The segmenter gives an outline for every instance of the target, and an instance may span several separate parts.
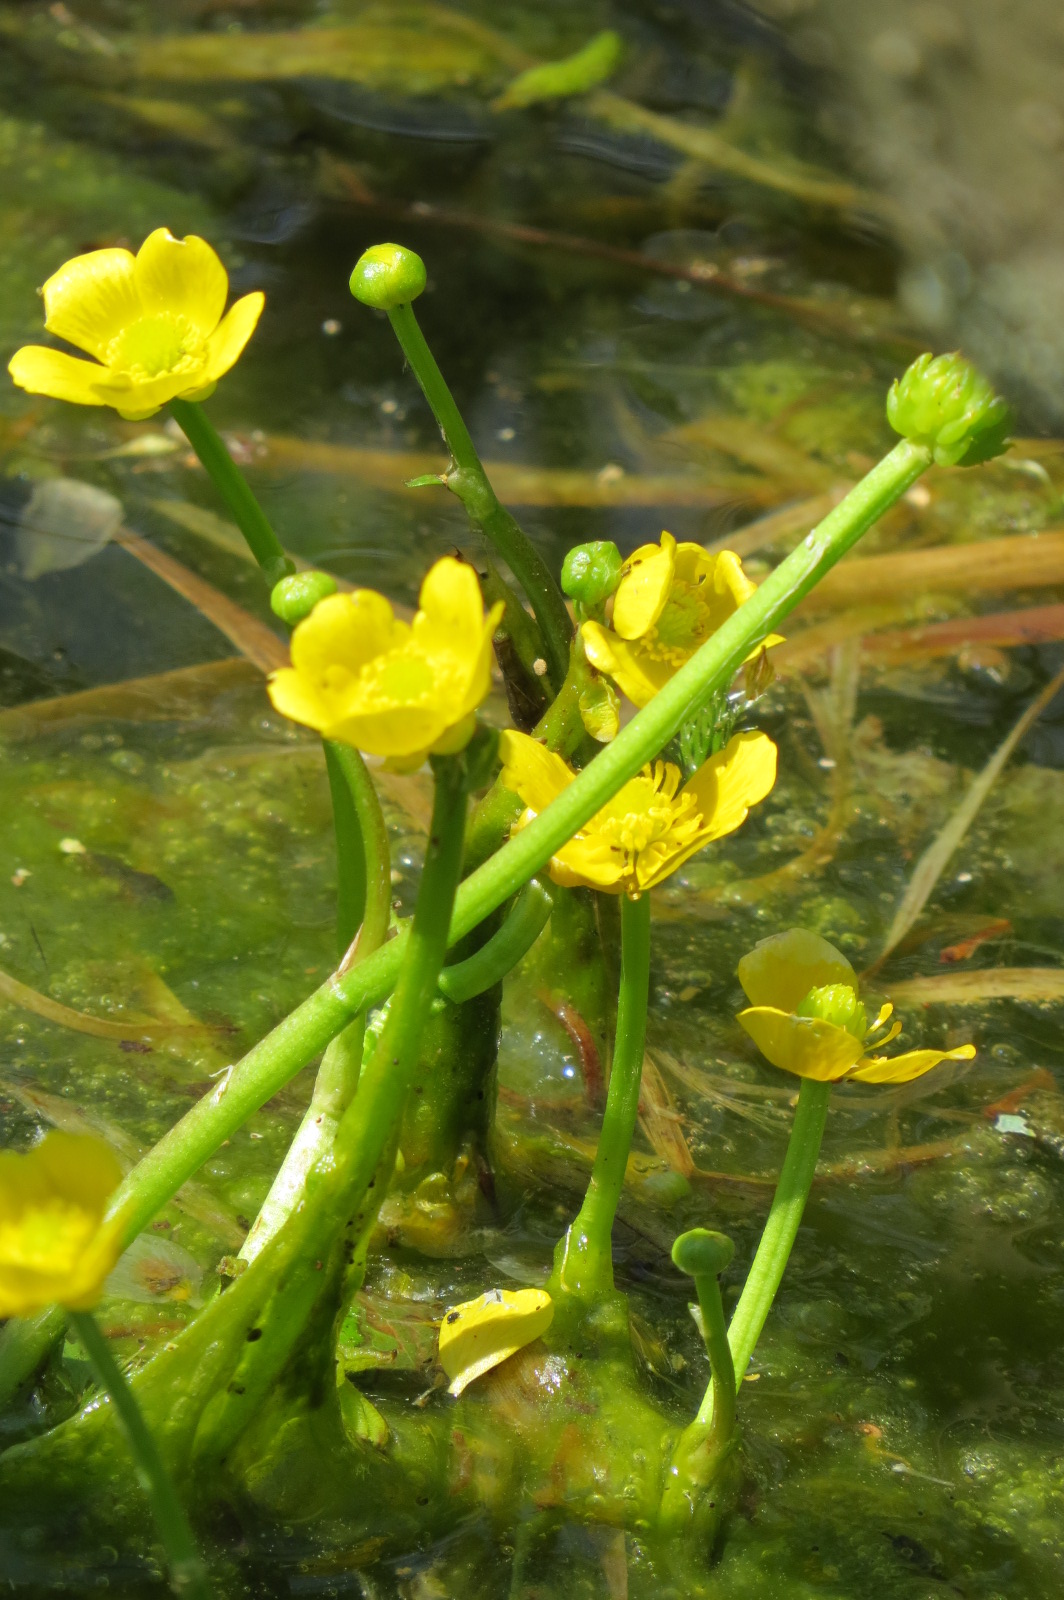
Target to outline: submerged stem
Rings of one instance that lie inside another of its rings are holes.
[[[170,402],[171,412],[211,479],[244,536],[255,558],[271,586],[295,570],[239,467],[234,462],[224,442],[198,402],[175,399]]]
[[[90,1312],[71,1311],[70,1320],[100,1383],[108,1393],[123,1427],[138,1471],[144,1482],[158,1529],[165,1549],[174,1591],[189,1600],[212,1600],[213,1592],[189,1522],[154,1440],[130,1388],[116,1362],[98,1325]]]
[[[499,552],[521,585],[531,605],[542,636],[544,653],[555,693],[565,678],[572,625],[560,590],[545,562],[511,514],[501,506],[489,481],[460,412],[420,328],[409,302],[388,309],[388,316],[404,354],[436,418],[454,463],[446,478],[447,486],[461,499],[471,517]]]
[[[574,1293],[598,1295],[613,1289],[612,1228],[622,1188],[637,1115],[645,1041],[649,980],[650,934],[650,895],[624,896],[621,903],[621,959],[616,1040],[604,1114],[592,1173],[583,1203],[557,1252],[555,1274],[560,1287]]]

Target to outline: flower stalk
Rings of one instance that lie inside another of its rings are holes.
[[[137,1469],[144,1485],[166,1554],[172,1589],[186,1600],[212,1600],[213,1592],[188,1519],[158,1450],[156,1443],[93,1315],[87,1311],[71,1311],[70,1321],[102,1387],[108,1392],[124,1431]]]
[[[646,1032],[650,952],[650,895],[635,897],[625,895],[621,901],[621,957],[616,1040],[607,1097],[592,1174],[581,1208],[557,1249],[553,1281],[560,1290],[586,1297],[598,1296],[613,1290],[612,1228],[623,1185],[637,1115]]]
[[[173,398],[170,402],[170,411],[204,467],[241,532],[271,587],[296,569],[286,554],[274,530],[263,512],[244,475],[233,460],[224,442],[197,401]]]

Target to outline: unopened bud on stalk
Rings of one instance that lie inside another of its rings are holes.
[[[679,1270],[692,1277],[717,1277],[730,1263],[734,1254],[734,1244],[725,1234],[697,1227],[677,1237],[672,1248],[672,1260]]]
[[[600,606],[612,595],[620,580],[623,563],[617,546],[612,541],[594,541],[573,547],[566,556],[562,568],[561,583],[564,593],[584,608]]]
[[[294,626],[308,616],[320,600],[337,592],[337,584],[334,578],[322,571],[307,570],[298,572],[281,579],[272,589],[270,601],[273,612],[289,626]]]
[[[900,379],[893,383],[887,399],[887,418],[893,428],[906,439],[929,448],[939,466],[976,465],[1004,452],[1014,417],[1006,401],[997,395],[988,380],[958,352],[935,357],[927,352],[916,359]]]
[[[427,278],[424,262],[416,253],[398,244],[386,243],[370,247],[363,253],[352,272],[349,285],[353,296],[368,306],[386,311],[411,302],[425,290]]]

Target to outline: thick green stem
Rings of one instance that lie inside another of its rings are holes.
[[[764,1231],[729,1327],[729,1339],[737,1385],[743,1378],[783,1276],[812,1184],[826,1120],[831,1084],[807,1079],[802,1081],[786,1155]],[[708,1393],[698,1416],[707,1421],[712,1408],[712,1398]]]
[[[442,968],[439,984],[440,992],[452,1003],[460,1004],[477,996],[504,978],[526,954],[549,921],[554,903],[551,893],[536,880],[531,880],[518,897],[502,925],[482,947],[465,960]]]
[[[198,402],[175,399],[170,402],[170,410],[214,484],[242,533],[271,587],[295,570],[242,473],[232,459],[224,442],[211,423]]]
[[[211,1600],[213,1592],[187,1517],[157,1448],[155,1441],[95,1319],[89,1312],[70,1312],[70,1320],[101,1384],[109,1394],[127,1437],[136,1466],[146,1488],[155,1520],[166,1552],[172,1587],[177,1594],[192,1600]]]
[[[561,1289],[584,1295],[598,1295],[613,1290],[612,1228],[621,1193],[637,1116],[646,1031],[650,949],[650,900],[647,893],[635,899],[625,896],[621,905],[621,962],[616,1039],[605,1110],[590,1182],[583,1202],[556,1255],[555,1275]]]
[[[454,465],[446,476],[447,485],[462,501],[470,515],[509,566],[529,599],[542,635],[545,660],[556,692],[565,676],[572,625],[560,590],[545,562],[510,513],[501,506],[491,486],[457,406],[424,337],[410,304],[403,304],[388,310],[390,321],[405,356],[437,420]]]
[[[550,805],[460,885],[448,942],[456,943],[545,866],[553,853],[595,814],[607,800],[675,735],[683,723],[722,685],[728,683],[759,640],[782,622],[792,608],[929,465],[930,451],[903,440],[825,519],[655,696]],[[312,1059],[357,1013],[382,1002],[394,986],[410,934],[404,930],[347,973],[334,975],[269,1034],[137,1164],[113,1198],[112,1211],[121,1211],[130,1240],[236,1129]]]
[[[390,846],[379,798],[361,755],[350,746],[323,740],[333,802],[339,869],[337,928],[341,956],[345,955],[358,933],[355,960],[363,960],[382,945],[389,927],[391,907]],[[253,1260],[302,1198],[308,1173],[331,1149],[339,1122],[356,1091],[361,1070],[365,1027],[364,1015],[360,1014],[329,1042],[317,1075],[309,1106],[239,1254],[244,1260]]]

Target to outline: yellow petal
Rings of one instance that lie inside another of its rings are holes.
[[[797,927],[761,940],[738,963],[738,975],[745,993],[754,1007],[775,1006],[792,1013],[811,988],[845,983],[856,988],[856,976],[850,963],[834,946],[817,934]]]
[[[270,675],[266,686],[272,704],[279,713],[296,722],[323,732],[333,719],[332,709],[318,690],[314,680],[292,668],[282,668]]]
[[[504,730],[500,737],[500,756],[503,764],[499,779],[503,785],[517,795],[534,814],[541,813],[573,780],[574,775],[562,758],[528,735],[512,730]]]
[[[434,748],[453,725],[448,715],[438,707],[393,706],[373,711],[360,711],[355,702],[349,715],[330,724],[325,731],[327,737],[351,744],[365,753],[390,758],[404,758],[408,761],[416,755],[420,758]]]
[[[145,311],[149,314],[169,312],[186,317],[205,340],[213,333],[222,317],[228,293],[228,279],[225,269],[216,253],[207,242],[194,234],[177,241],[166,228],[159,228],[149,235],[138,251],[134,267],[136,287]]]
[[[127,249],[109,248],[86,253],[70,260],[48,279],[42,290],[45,309],[45,327],[53,333],[104,361],[111,342],[122,329],[141,315],[141,306],[134,275],[134,257]]]
[[[100,383],[107,378],[107,369],[92,362],[44,347],[26,346],[15,352],[8,365],[8,370],[15,384],[30,393],[45,395],[72,403],[87,405],[101,405],[110,403],[100,392]]]
[[[396,620],[392,606],[385,597],[372,590],[359,589],[347,594],[337,594],[324,598],[294,630],[291,643],[292,662],[295,669],[318,682],[323,682],[332,669],[343,668],[354,680],[372,660],[402,645],[409,637],[409,627]]]
[[[592,620],[582,624],[582,635],[588,660],[600,671],[611,677],[634,705],[643,708],[672,677],[674,669],[640,648],[638,641],[630,643]]]
[[[172,399],[201,391],[203,387],[202,368],[197,367],[195,374],[164,372],[156,377],[143,379],[106,371],[96,387],[103,402],[112,407],[126,420],[141,420],[154,415]]]
[[[551,859],[549,870],[552,880],[563,887],[583,886],[610,892],[619,892],[626,888],[624,856],[621,852],[613,849],[602,839],[577,837],[565,844]]]
[[[702,842],[722,836],[737,829],[745,819],[750,807],[766,797],[775,783],[777,751],[773,741],[760,732],[748,731],[733,737],[723,751],[709,758],[687,783],[681,793],[692,796],[703,820],[700,830]]]
[[[208,340],[204,370],[208,381],[213,384],[235,364],[255,329],[265,303],[265,296],[257,290],[234,303]]]
[[[861,1057],[862,1044],[844,1029],[819,1018],[801,1018],[773,1007],[761,1006],[745,1010],[738,1015],[739,1022],[771,1064],[801,1077],[822,1081],[839,1081]]]
[[[461,712],[463,719],[476,710],[489,695],[491,688],[494,636],[505,612],[504,602],[497,602],[483,621],[478,650],[471,660],[466,688],[455,708],[455,713]]]
[[[976,1055],[975,1047],[969,1044],[948,1051],[920,1050],[904,1053],[893,1058],[881,1057],[863,1058],[848,1076],[853,1081],[884,1084],[909,1082],[925,1074],[944,1061],[959,1061],[972,1059]]]
[[[450,1382],[449,1393],[457,1396],[471,1382],[544,1333],[551,1323],[554,1308],[550,1295],[541,1289],[525,1289],[520,1291],[494,1290],[448,1310],[441,1324],[439,1339],[439,1360]]]
[[[92,1137],[53,1132],[26,1154],[0,1153],[0,1317],[26,1315],[57,1302],[79,1310],[94,1304],[120,1252],[119,1222],[102,1223],[106,1205],[121,1177],[121,1168],[109,1147]]]
[[[660,546],[645,546],[636,551],[625,565],[626,569],[614,596],[613,630],[621,639],[630,640],[644,636],[658,619],[668,598],[673,579],[676,542],[669,533],[663,531]]]
[[[419,612],[413,629],[419,645],[427,651],[436,646],[462,653],[480,640],[484,619],[483,601],[477,575],[472,566],[453,557],[444,557],[433,564],[423,581],[419,597]]]

